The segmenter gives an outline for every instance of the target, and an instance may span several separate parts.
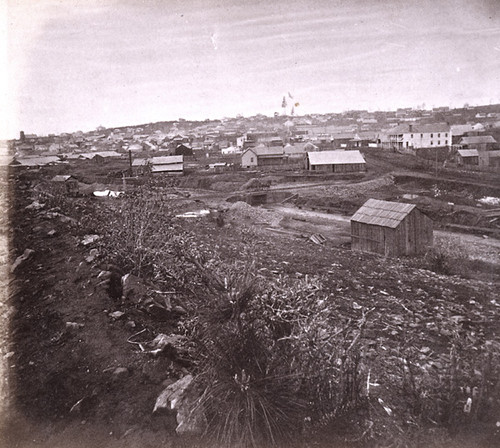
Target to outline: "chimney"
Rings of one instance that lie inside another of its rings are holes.
[[[413,124],[409,124],[409,132],[412,133],[413,131]]]

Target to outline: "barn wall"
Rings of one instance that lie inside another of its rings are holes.
[[[401,223],[397,228],[395,233],[396,237],[393,248],[389,250],[393,256],[416,255],[424,253],[428,247],[432,246],[433,240],[432,220],[415,208]]]
[[[351,249],[366,252],[377,253],[383,255],[385,254],[385,235],[384,228],[378,226],[360,223],[352,221],[351,224]]]
[[[333,165],[333,170],[335,172],[357,172],[363,171],[367,170],[365,164],[335,164],[337,165]]]

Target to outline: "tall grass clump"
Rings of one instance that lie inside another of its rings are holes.
[[[206,435],[218,446],[255,447],[276,446],[290,446],[299,441],[304,434],[306,423],[318,421],[324,416],[345,407],[356,405],[359,394],[359,379],[356,373],[359,366],[359,340],[364,322],[348,323],[340,327],[335,315],[335,307],[329,308],[317,282],[309,280],[270,282],[253,274],[254,268],[235,265],[207,270],[201,263],[195,261],[202,285],[191,309],[196,311],[190,324],[191,337],[196,347],[194,358],[198,360],[196,381],[202,393],[197,406],[204,410],[209,423]]]

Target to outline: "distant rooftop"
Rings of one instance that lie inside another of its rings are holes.
[[[356,150],[352,151],[335,150],[331,151],[307,152],[309,160],[311,165],[319,165],[342,164],[366,164],[365,160],[360,152]]]

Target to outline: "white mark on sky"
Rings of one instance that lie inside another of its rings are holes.
[[[217,48],[217,35],[216,33],[212,33],[211,36],[211,41],[215,51],[216,49],[217,51],[218,46]]]
[[[462,71],[460,69],[460,67],[456,67],[456,71],[458,72]]]

